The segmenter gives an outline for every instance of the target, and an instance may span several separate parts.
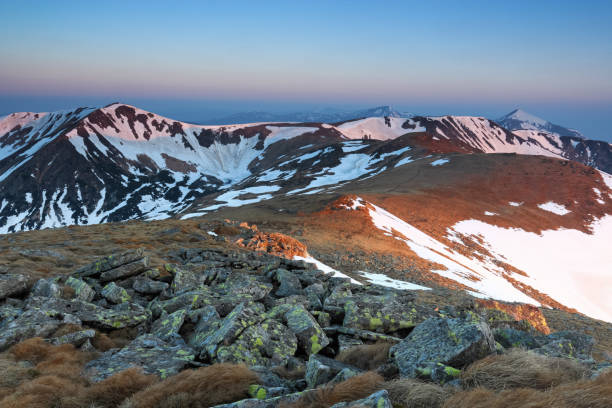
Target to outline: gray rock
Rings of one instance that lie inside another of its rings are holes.
[[[435,364],[440,363],[453,367],[461,367],[495,352],[495,343],[489,327],[485,323],[478,321],[459,319],[431,318],[417,326],[404,340],[392,347],[390,352],[398,365],[401,377],[416,377],[418,367],[431,363]]]
[[[52,312],[58,314],[73,314],[85,323],[98,327],[109,329],[116,329],[135,326],[149,320],[151,316],[151,312],[136,304],[125,304],[124,308],[109,309],[100,307],[94,304],[74,299],[70,300],[51,298],[32,297],[28,301],[28,308]]]
[[[333,334],[340,333],[367,341],[381,341],[397,343],[403,339],[393,336],[364,330],[349,328],[341,326],[332,326],[324,328],[324,330],[327,334]]]
[[[170,288],[172,294],[178,294],[188,290],[192,291],[200,287],[205,285],[206,275],[195,273],[191,271],[185,270],[176,265],[170,264],[166,264],[164,268],[174,276]]]
[[[94,276],[96,276],[104,272],[141,259],[144,257],[144,250],[141,248],[135,250],[131,250],[118,255],[111,255],[97,260],[76,270],[72,275],[79,278]]]
[[[96,332],[92,328],[91,329],[78,331],[61,336],[52,338],[51,343],[55,345],[68,344],[72,344],[77,347],[83,345],[86,341],[95,337]]]
[[[117,267],[101,273],[99,278],[100,282],[108,282],[125,278],[137,275],[144,272],[148,269],[149,265],[149,260],[148,256],[143,258]]]
[[[35,283],[30,292],[30,296],[53,297],[62,297],[62,290],[60,286],[56,283],[56,279],[50,278],[48,279],[40,279]]]
[[[46,337],[55,332],[62,323],[62,317],[61,313],[47,310],[34,309],[32,310],[27,310],[12,320],[2,324],[0,331],[0,352],[4,351],[15,344],[32,337]]]
[[[351,402],[344,402],[333,405],[331,408],[347,408],[351,407],[368,408],[394,408],[389,399],[388,392],[384,389],[373,394],[366,398],[359,400]]]
[[[325,294],[325,290],[322,284],[318,283],[314,283],[303,290],[309,302],[308,310],[321,310],[323,307],[322,299],[323,299]]]
[[[84,366],[83,376],[93,382],[99,382],[119,372],[132,367],[141,367],[144,373],[157,375],[162,378],[166,378],[179,372],[193,360],[195,356],[193,350],[185,346],[173,346],[153,335],[147,334],[138,337],[122,349],[112,349],[104,353],[97,359],[91,361]]]
[[[533,334],[508,327],[501,327],[503,328],[498,328],[493,331],[494,339],[498,342],[505,348],[517,348],[532,349],[541,347],[540,343]]]
[[[187,310],[179,310],[169,315],[164,313],[157,321],[156,319],[151,328],[150,333],[169,343],[174,343],[179,339],[179,343],[183,342],[179,332],[185,320],[187,314]]]
[[[67,277],[65,284],[70,287],[75,291],[75,299],[81,300],[87,302],[91,302],[94,298],[96,293],[92,287],[84,281],[80,279],[72,277]]]
[[[358,296],[353,296],[344,303],[344,315],[343,326],[351,328],[366,330],[384,333],[392,333],[398,330],[414,327],[418,323],[435,314],[433,311],[429,312],[422,307],[413,303],[404,301],[402,297],[392,293],[378,296],[377,295],[361,294]]]
[[[235,296],[239,295],[251,297],[253,301],[258,301],[262,299],[272,291],[273,287],[270,283],[260,282],[255,276],[242,273],[238,273],[234,272],[229,276],[227,280],[214,286],[214,290],[224,295],[228,295]]]
[[[338,351],[341,352],[346,349],[363,344],[362,340],[351,336],[343,335],[345,334],[342,334],[338,335]]]
[[[222,362],[244,363],[250,366],[258,365],[263,366],[281,365],[287,362],[295,353],[297,349],[297,341],[296,337],[289,329],[279,322],[271,319],[267,319],[260,323],[247,327],[237,338],[231,345],[218,347],[215,361]]]
[[[552,357],[558,357],[578,359],[585,363],[593,363],[592,352],[595,341],[591,336],[582,333],[571,331],[560,331],[551,334],[545,337],[540,338],[539,341],[544,344],[539,348],[533,349],[537,353]]]
[[[314,354],[310,356],[306,366],[305,380],[309,388],[314,388],[322,384],[325,384],[329,382],[343,370],[347,369],[353,372],[359,372],[360,370],[355,367],[348,365],[327,357]]]
[[[312,316],[303,306],[294,306],[283,315],[289,329],[297,336],[299,347],[308,355],[317,353],[329,344],[329,340],[323,330]]]
[[[280,406],[290,406],[304,395],[303,393],[300,392],[272,398],[264,399],[259,399],[255,398],[247,399],[227,404],[218,405],[210,408],[277,408]]]
[[[139,277],[134,280],[132,287],[136,292],[147,295],[156,295],[167,289],[170,285],[167,283],[153,280],[146,277]]]
[[[303,294],[303,290],[299,279],[294,273],[290,272],[285,269],[280,268],[276,270],[275,278],[280,284],[280,285],[275,294],[279,297],[284,297],[292,295],[299,295]]]
[[[28,279],[26,276],[19,274],[0,274],[0,301],[8,297],[22,295],[28,291]]]
[[[260,322],[263,318],[263,305],[256,303],[241,303],[232,310],[223,320],[220,324],[219,328],[206,337],[200,347],[203,359],[207,356],[212,359],[216,356],[218,347],[222,345],[227,346],[231,344],[246,328]]]
[[[117,304],[128,302],[132,299],[131,298],[125,289],[115,284],[115,282],[111,282],[102,289],[101,294],[105,299],[112,303]]]
[[[202,351],[204,340],[211,334],[218,329],[221,324],[221,319],[216,309],[212,306],[205,306],[204,308],[195,310],[190,313],[193,320],[196,315],[197,317],[197,323],[192,334],[189,337],[188,344],[198,352]]]

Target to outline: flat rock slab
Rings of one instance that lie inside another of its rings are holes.
[[[485,323],[468,319],[430,318],[417,326],[405,339],[391,348],[390,352],[398,366],[402,377],[418,377],[418,369],[431,364],[442,364],[453,367],[462,367],[495,352],[495,343],[491,331]]]
[[[91,381],[98,382],[131,367],[140,367],[146,374],[155,374],[163,379],[179,372],[195,358],[193,350],[185,346],[173,346],[153,335],[147,334],[139,337],[132,341],[129,345],[122,349],[113,349],[102,354],[98,359],[90,361],[84,368],[83,375]]]

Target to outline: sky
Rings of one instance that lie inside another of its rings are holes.
[[[238,1],[68,1],[0,0],[0,115],[16,111],[49,111],[85,105],[94,106],[120,101],[181,120],[199,121],[243,111],[259,110],[282,112],[324,108],[349,109],[387,105],[419,114],[467,114],[496,118],[518,107],[554,122],[581,130],[587,137],[612,140],[609,123],[612,113],[612,1],[604,1],[418,1]]]

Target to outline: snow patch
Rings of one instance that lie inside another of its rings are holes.
[[[430,288],[412,283],[398,280],[390,278],[384,274],[368,273],[370,272],[359,271],[358,273],[362,275],[369,283],[381,286],[386,287],[402,290],[432,290]]]
[[[569,210],[563,205],[550,201],[542,204],[539,204],[538,207],[543,210],[551,212],[562,216],[572,212]]]
[[[443,158],[442,159],[438,159],[430,163],[431,166],[440,166],[449,162],[449,159]]]
[[[305,257],[295,256],[292,258],[295,260],[299,260],[304,261],[308,263],[314,264],[318,269],[326,273],[330,274],[334,277],[345,278],[349,278],[351,282],[355,284],[362,285],[361,282],[358,281],[328,266],[309,255],[309,256]]]

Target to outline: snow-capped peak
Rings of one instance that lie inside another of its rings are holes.
[[[519,108],[496,120],[501,125],[510,131],[525,130],[531,130],[540,132],[544,132],[559,136],[566,136],[584,138],[584,137],[580,132],[550,122],[527,112]]]
[[[523,122],[527,124],[531,124],[535,126],[542,126],[547,124],[547,121],[525,111],[519,108],[520,109],[516,109],[505,116],[501,119],[512,119],[517,120]]]

